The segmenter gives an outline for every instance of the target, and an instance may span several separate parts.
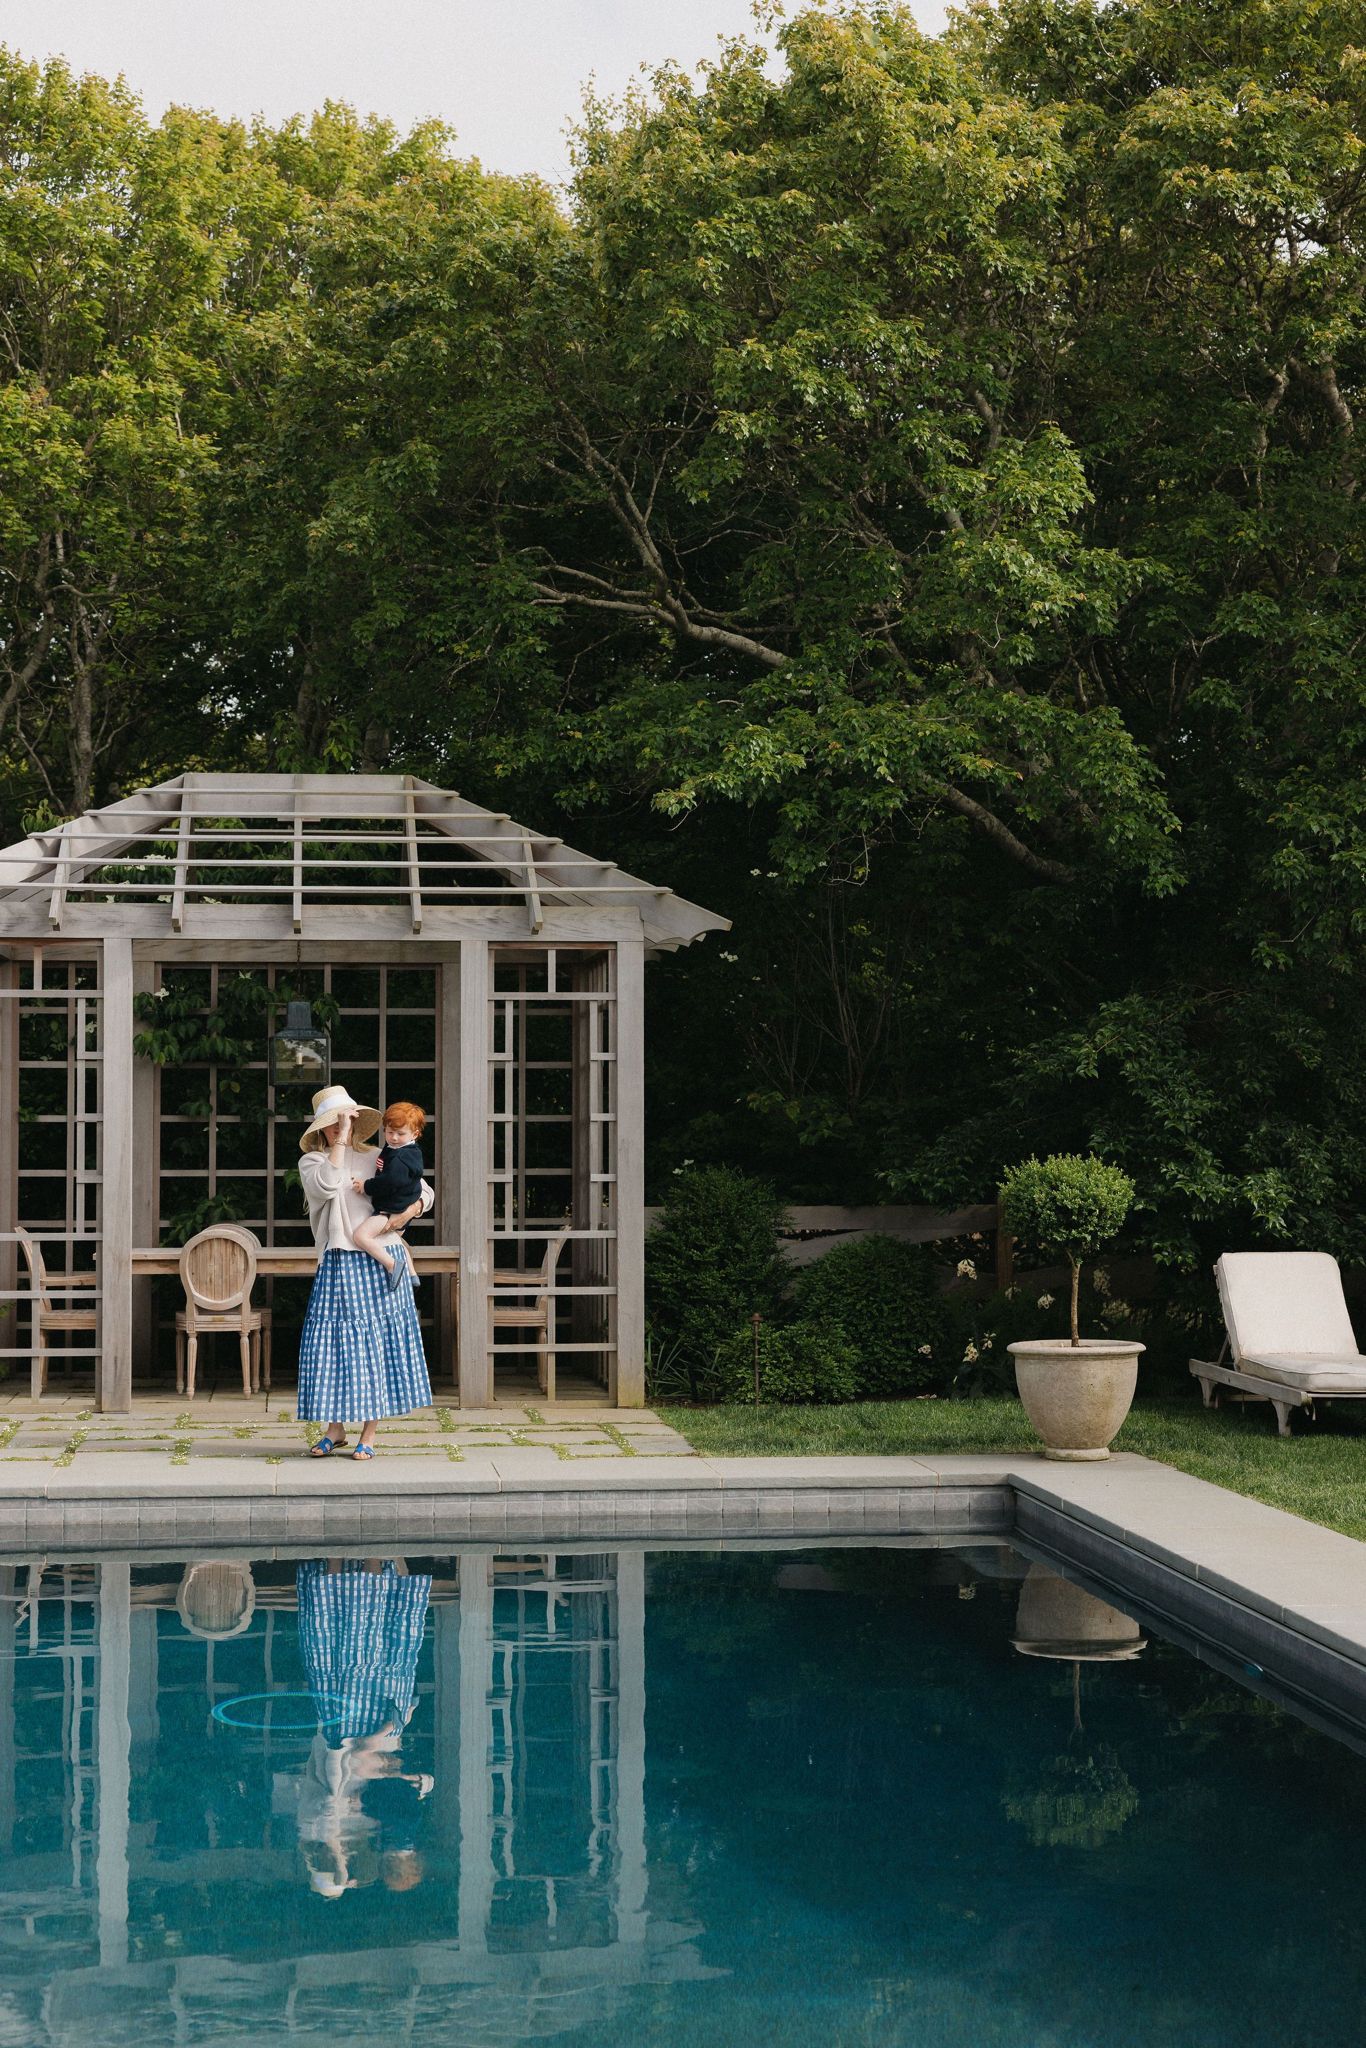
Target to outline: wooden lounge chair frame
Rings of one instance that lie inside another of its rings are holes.
[[[1226,1334],[1216,1361],[1191,1358],[1188,1368],[1200,1385],[1204,1407],[1218,1407],[1221,1390],[1227,1389],[1247,1399],[1266,1401],[1273,1407],[1280,1436],[1292,1435],[1290,1417],[1297,1408],[1314,1415],[1317,1401],[1366,1400],[1366,1370],[1359,1387],[1314,1388],[1279,1379],[1259,1370],[1255,1360],[1232,1357],[1233,1340],[1228,1328],[1229,1311],[1221,1291],[1221,1306],[1225,1314]],[[1305,1371],[1351,1366],[1353,1359],[1325,1350],[1321,1357],[1312,1351],[1304,1352]],[[1347,1318],[1344,1301],[1341,1314]]]

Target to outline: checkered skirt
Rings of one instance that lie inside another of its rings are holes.
[[[401,1731],[412,1709],[431,1584],[431,1574],[399,1574],[391,1562],[375,1573],[350,1562],[333,1572],[322,1559],[302,1562],[297,1570],[299,1640],[309,1686],[326,1711],[325,1736],[331,1748],[353,1738],[375,1734],[391,1720]]]
[[[323,1422],[369,1420],[408,1413],[431,1403],[432,1396],[412,1287],[406,1282],[391,1292],[382,1267],[364,1252],[331,1248],[324,1253],[315,1278],[300,1339],[297,1414],[299,1419]]]

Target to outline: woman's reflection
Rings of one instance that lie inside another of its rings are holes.
[[[422,1803],[433,1788],[431,1776],[404,1772],[401,1744],[415,1705],[417,1668],[432,1581],[429,1573],[412,1574],[402,1560],[318,1559],[300,1563],[297,1574],[299,1634],[305,1669],[320,1724],[300,1789],[298,1807],[300,1845],[314,1894],[330,1900],[379,1880],[391,1891],[408,1891],[422,1881],[421,1839]]]

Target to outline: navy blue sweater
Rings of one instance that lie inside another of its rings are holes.
[[[423,1155],[417,1143],[396,1148],[381,1147],[376,1174],[364,1182],[364,1190],[377,1213],[392,1215],[406,1208],[419,1199],[424,1171]]]

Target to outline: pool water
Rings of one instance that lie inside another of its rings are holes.
[[[268,2041],[490,2044],[783,2048],[1348,2048],[1366,2028],[1366,1759],[1013,1549],[984,1547],[561,1553],[464,1551],[459,1556],[0,1564],[0,2048]]]

